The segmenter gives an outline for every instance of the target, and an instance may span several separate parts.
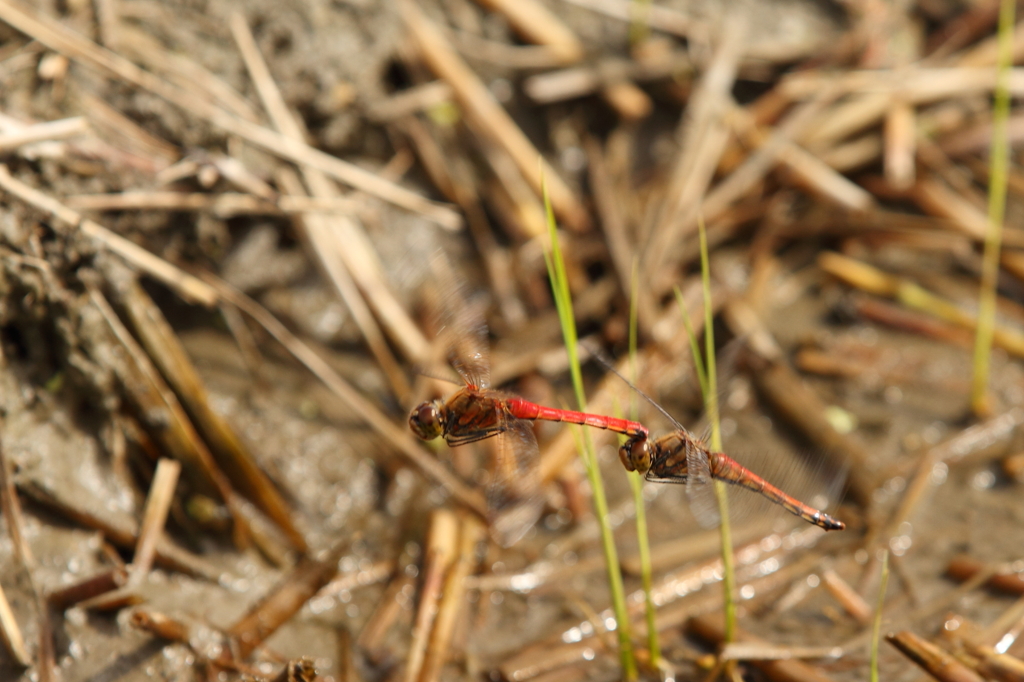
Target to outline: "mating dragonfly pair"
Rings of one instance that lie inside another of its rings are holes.
[[[485,331],[482,325],[453,324],[449,321],[455,328],[450,360],[466,385],[446,399],[424,402],[412,410],[408,421],[413,432],[425,441],[443,437],[450,446],[462,445],[498,436],[497,465],[487,492],[492,515],[492,528],[503,545],[514,542],[533,525],[542,510],[537,497],[537,445],[531,425],[534,420],[565,422],[609,430],[628,436],[618,452],[626,470],[639,472],[651,481],[686,484],[693,511],[704,525],[714,525],[717,520],[711,481],[716,480],[750,489],[808,522],[828,530],[843,530],[846,524],[794,498],[723,453],[710,450],[703,441],[674,421],[675,430],[658,438],[651,438],[648,429],[640,423],[623,419],[542,406],[489,388],[489,367],[487,361]]]

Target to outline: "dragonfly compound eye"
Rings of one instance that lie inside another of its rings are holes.
[[[409,424],[412,431],[419,437],[424,440],[432,440],[442,435],[443,431],[443,422],[440,411],[435,403],[429,402],[425,402],[412,410],[409,417]]]
[[[629,471],[636,471],[644,475],[651,467],[653,456],[652,446],[646,435],[641,435],[629,439],[620,447],[619,452],[620,459],[625,468]]]

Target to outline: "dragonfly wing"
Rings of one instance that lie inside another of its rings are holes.
[[[700,525],[705,528],[712,528],[718,526],[721,521],[707,449],[701,444],[689,441],[686,444],[686,454],[688,474],[686,484],[686,489],[692,513]]]
[[[509,546],[519,540],[538,520],[543,510],[544,501],[540,489],[537,443],[530,422],[506,416],[502,425],[502,432],[496,440],[495,451],[495,460],[487,496],[492,533],[501,546]]]
[[[469,299],[465,282],[457,276],[448,258],[440,250],[432,261],[432,269],[439,287],[438,316],[439,326],[446,345],[450,362],[469,385],[483,388],[489,386],[489,361],[486,323],[479,307],[474,305]]]

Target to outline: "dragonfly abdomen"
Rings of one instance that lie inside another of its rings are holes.
[[[738,485],[758,493],[804,520],[827,530],[841,530],[845,528],[845,524],[823,512],[807,505],[792,497],[722,453],[710,453],[708,462],[712,472],[712,477],[734,485]]]
[[[547,407],[518,398],[510,398],[505,401],[510,414],[515,417],[523,419],[551,421],[573,423],[612,431],[632,436],[647,435],[647,428],[636,422],[618,418]]]

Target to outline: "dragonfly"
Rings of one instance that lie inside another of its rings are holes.
[[[448,348],[448,360],[461,378],[463,386],[446,398],[421,403],[410,411],[408,422],[414,434],[426,441],[443,438],[449,446],[459,446],[496,437],[495,461],[487,491],[487,496],[492,532],[502,545],[507,546],[517,541],[538,519],[544,503],[539,494],[539,451],[533,431],[533,421],[539,420],[577,424],[619,433],[631,438],[648,438],[648,429],[640,423],[619,418],[548,407],[491,388],[486,326],[465,302],[458,301],[461,287],[452,285],[448,298],[441,306],[442,329]]]
[[[844,530],[845,523],[791,496],[723,453],[712,451],[703,440],[693,434],[669,416],[677,429],[654,440],[642,435],[632,436],[620,446],[619,457],[625,469],[643,474],[651,482],[686,483],[692,509],[701,525],[716,526],[719,520],[716,501],[711,484],[713,479],[742,487],[757,493],[802,519],[826,530]]]
[[[717,502],[711,482],[715,480],[742,487],[757,493],[807,522],[827,530],[844,530],[845,523],[793,497],[722,452],[713,451],[704,440],[686,429],[656,401],[615,370],[611,364],[597,353],[596,358],[610,371],[617,375],[667,419],[674,427],[674,431],[652,440],[648,434],[631,435],[619,447],[619,457],[622,464],[630,472],[636,471],[652,482],[685,483],[691,509],[700,524],[707,527],[717,526],[720,521]]]

